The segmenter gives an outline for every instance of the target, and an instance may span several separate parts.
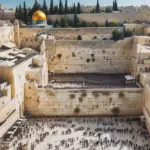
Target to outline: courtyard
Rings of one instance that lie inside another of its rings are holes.
[[[9,150],[50,150],[48,149],[55,150],[150,150],[150,136],[144,125],[139,118],[115,117],[108,118],[110,117],[105,118],[101,117],[100,118],[96,117],[92,117],[90,118],[30,118],[24,126],[19,134],[11,141],[12,145]]]

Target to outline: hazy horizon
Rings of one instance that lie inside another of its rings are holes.
[[[121,6],[129,6],[133,5],[135,6],[146,5],[150,5],[150,0],[116,0],[118,1],[118,5]],[[20,4],[23,4],[24,0],[0,0],[0,5],[1,3],[4,7],[9,8],[14,8]],[[91,5],[96,5],[97,0],[68,0],[68,5],[73,5],[74,1],[75,3],[79,2],[84,5],[90,6],[89,5],[93,6]],[[113,0],[99,0],[100,5],[103,6],[112,5]],[[27,7],[32,6],[35,0],[25,0],[25,1],[27,5]],[[59,2],[59,0],[54,0],[54,4],[58,4]],[[50,0],[46,0],[48,7],[50,4]],[[42,5],[43,1],[44,0],[38,0],[38,3],[39,1]],[[66,0],[62,0],[64,4],[65,1]]]

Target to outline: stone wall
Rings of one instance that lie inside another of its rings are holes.
[[[132,46],[133,39],[131,38],[127,38],[126,40],[120,41],[116,43],[115,42],[110,40],[92,41],[56,41],[55,45],[49,45],[49,43],[47,40],[48,54],[48,63],[49,71],[55,73],[91,73],[95,72],[100,73],[126,73],[130,72],[130,57]]]
[[[126,88],[120,89],[74,89],[45,89],[41,88],[36,90],[34,84],[26,84],[25,87],[25,111],[30,113],[34,116],[67,116],[84,115],[82,116],[99,115],[101,116],[106,115],[111,115],[115,114],[113,112],[114,108],[120,109],[119,110],[119,115],[141,115],[142,113],[143,102],[142,101],[143,97],[142,96],[142,89],[138,88],[132,89],[124,89]]]
[[[112,31],[116,29],[120,30],[121,32],[123,29],[123,27],[96,27],[92,28],[88,27],[89,28],[56,28],[50,29],[34,28],[20,28],[20,33],[21,39],[32,36],[37,33],[40,32],[45,32],[50,33],[54,36],[56,40],[62,40],[60,39],[69,40],[77,40],[77,36],[80,35],[83,37],[83,41],[84,39],[86,40],[90,40],[94,37],[96,36],[101,37],[105,37],[105,33],[107,35],[111,35]]]
[[[14,40],[14,31],[13,27],[0,27],[0,38],[1,36],[0,42],[0,46],[3,44],[11,41],[12,43]]]

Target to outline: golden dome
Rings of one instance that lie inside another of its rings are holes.
[[[40,20],[43,21],[47,20],[47,18],[44,12],[43,12],[39,10],[35,12],[32,16],[32,20],[36,21]]]

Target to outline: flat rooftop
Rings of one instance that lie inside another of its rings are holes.
[[[139,86],[138,85],[134,83],[130,84],[126,84],[125,75],[128,75],[126,74],[100,74],[94,73],[82,74],[76,73],[78,74],[61,74],[49,75],[49,85],[53,87],[54,88],[58,89],[65,88],[139,88]]]

